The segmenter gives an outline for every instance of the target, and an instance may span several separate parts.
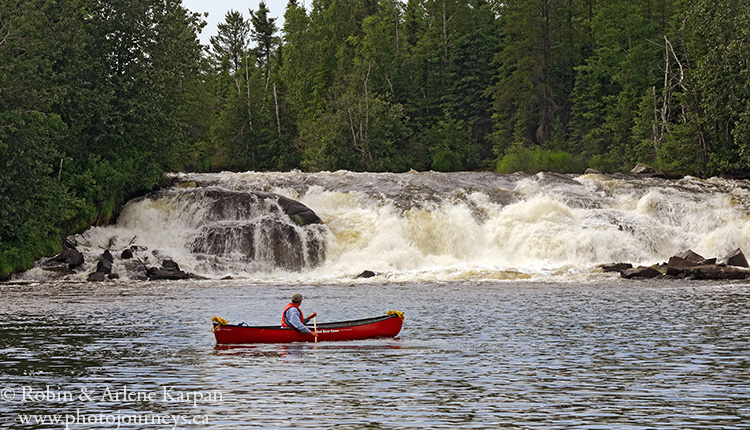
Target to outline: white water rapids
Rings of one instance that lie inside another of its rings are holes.
[[[746,181],[686,177],[680,181],[590,174],[580,176],[551,174],[523,175],[498,175],[490,173],[417,173],[389,174],[340,172],[300,173],[250,173],[176,174],[174,180],[185,185],[241,191],[272,192],[295,199],[312,209],[325,222],[325,260],[321,265],[297,271],[235,263],[216,256],[196,255],[190,248],[190,239],[197,234],[205,207],[200,202],[165,198],[149,198],[132,201],[123,210],[115,225],[93,228],[75,239],[86,258],[89,273],[104,248],[122,249],[132,242],[147,249],[150,254],[175,260],[183,270],[216,279],[226,276],[272,282],[349,283],[365,269],[376,272],[379,280],[396,282],[518,279],[587,281],[618,276],[601,272],[599,264],[618,262],[648,265],[665,261],[672,255],[690,249],[708,258],[724,256],[736,247],[750,253],[750,184]],[[31,278],[43,276],[40,268],[24,275]],[[86,279],[83,269],[73,277]]]

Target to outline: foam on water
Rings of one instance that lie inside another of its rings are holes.
[[[193,181],[202,187],[217,187],[237,191],[271,191],[300,201],[317,213],[327,227],[327,256],[323,265],[296,273],[241,265],[191,253],[188,245],[196,233],[205,209],[200,200],[179,199],[172,195],[129,202],[115,226],[93,228],[76,239],[92,258],[104,248],[119,248],[133,242],[176,260],[183,269],[211,277],[233,276],[264,280],[294,280],[308,282],[352,282],[353,277],[365,270],[375,271],[383,281],[533,279],[575,280],[608,278],[596,268],[597,264],[620,262],[651,264],[665,261],[672,255],[690,249],[706,257],[721,257],[736,248],[750,250],[750,188],[747,182],[718,179],[704,180],[688,177],[681,180],[644,179],[598,175],[496,175],[489,173],[423,173],[383,174],[342,172],[300,173],[250,173],[184,174],[174,175],[176,181]]]

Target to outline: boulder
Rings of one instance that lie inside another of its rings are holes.
[[[651,174],[655,173],[655,170],[651,167],[647,165],[640,163],[638,163],[630,172],[631,174],[636,175],[644,175]]]
[[[122,263],[125,270],[125,272],[130,279],[135,280],[143,281],[149,279],[146,272],[147,268],[141,261],[135,260],[127,260]]]
[[[126,260],[133,258],[133,252],[130,248],[126,248],[128,249],[123,250],[120,257],[121,259]]]
[[[660,271],[652,267],[639,266],[639,267],[628,269],[621,272],[621,277],[625,279],[635,279],[633,278],[647,279],[654,278],[663,274]]]
[[[66,247],[63,251],[52,258],[45,261],[40,265],[44,270],[61,273],[72,274],[74,269],[80,266],[84,263],[84,257],[76,248]]]
[[[162,264],[161,268],[150,267],[147,271],[148,280],[182,280],[191,278],[191,275],[181,270],[176,262],[172,260],[165,260]]]
[[[92,281],[103,281],[108,275],[112,274],[112,270],[114,258],[109,250],[105,250],[102,255],[97,265],[96,271],[88,276],[87,280]]]
[[[107,275],[105,273],[101,272],[95,272],[90,274],[89,274],[87,278],[87,281],[92,282],[98,282],[103,281],[105,280]]]
[[[57,261],[67,264],[70,269],[74,269],[80,266],[84,263],[84,257],[77,249],[73,248],[67,248],[53,258]]]
[[[298,225],[300,226],[304,226],[312,224],[322,224],[321,220],[314,211],[303,204],[299,202],[284,196],[278,195],[278,203],[284,213]]]
[[[698,263],[705,260],[704,257],[701,256],[693,251],[689,249],[688,250],[681,253],[675,255],[675,257],[677,257],[681,259],[687,260],[691,262]]]
[[[685,269],[685,274],[690,277],[697,280],[721,280],[742,279],[746,279],[750,278],[750,270],[734,266],[706,265],[700,265]]]
[[[743,267],[745,268],[750,267],[746,258],[741,250],[738,247],[721,260],[728,266]]]
[[[109,274],[112,272],[113,261],[105,258],[101,258],[97,264],[96,273],[100,273]]]
[[[363,279],[371,278],[376,276],[378,275],[374,272],[369,270],[365,270],[355,277],[358,278],[365,278]]]
[[[632,264],[628,263],[614,263],[610,264],[604,264],[597,266],[605,272],[617,272],[621,273],[626,270],[633,268]]]
[[[676,256],[672,256],[668,261],[666,270],[666,274],[670,276],[678,276],[684,273],[686,269],[702,264],[699,262],[695,262],[688,259],[683,258]]]

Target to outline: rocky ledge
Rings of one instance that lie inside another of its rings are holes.
[[[619,272],[623,279],[651,279],[655,278],[668,279],[724,280],[737,279],[750,279],[750,266],[743,252],[738,248],[731,252],[721,259],[713,258],[707,259],[691,250],[686,251],[671,257],[668,262],[652,266],[643,266],[635,267],[627,263],[608,264],[599,266],[604,272]]]
[[[132,278],[138,280],[174,280],[197,279],[207,279],[202,276],[186,272],[180,269],[179,265],[171,259],[166,259],[161,263],[161,267],[150,267],[137,258],[137,262],[140,267],[135,267],[125,264],[124,266]],[[89,274],[87,280],[91,282],[102,281],[109,279],[119,279],[119,274],[113,271],[115,257],[109,250],[105,250],[97,263],[96,271]],[[121,260],[130,260],[136,247],[131,247],[122,252],[121,256]]]

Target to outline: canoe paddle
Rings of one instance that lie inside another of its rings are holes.
[[[314,324],[315,342],[317,345],[318,336],[317,331],[316,316],[313,317]]]

